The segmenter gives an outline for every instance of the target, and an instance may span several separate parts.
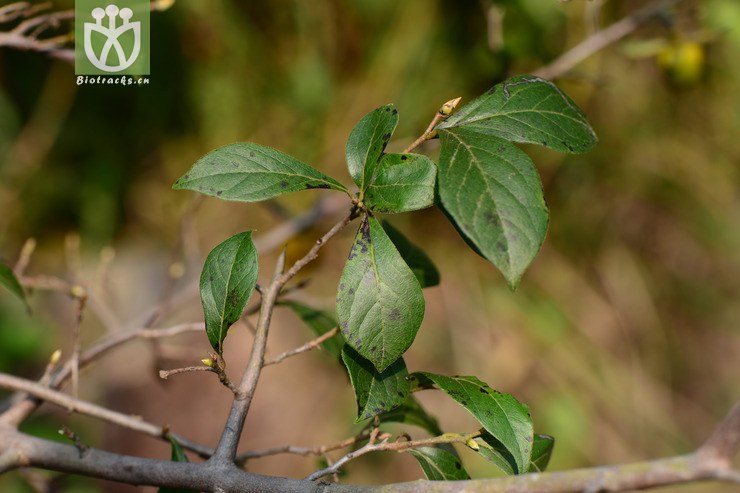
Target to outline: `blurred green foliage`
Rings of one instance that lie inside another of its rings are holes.
[[[544,249],[513,295],[495,270],[473,255],[439,214],[424,211],[395,225],[427,251],[441,271],[441,286],[427,291],[427,317],[407,360],[409,368],[476,375],[529,404],[540,430],[557,438],[551,469],[630,460],[684,452],[699,443],[740,392],[736,363],[740,357],[740,141],[740,72],[739,9],[734,0],[694,0],[639,29],[630,40],[696,41],[704,54],[699,73],[689,84],[676,85],[658,63],[657,56],[628,57],[619,42],[583,63],[559,83],[586,111],[601,141],[589,155],[567,157],[534,147],[526,149],[541,171],[552,218]],[[420,133],[441,103],[461,94],[467,101],[509,75],[533,71],[589,35],[593,5],[600,4],[600,25],[607,25],[645,3],[640,1],[612,2],[513,0],[500,1],[338,0],[252,2],[229,0],[194,2],[179,0],[168,11],[152,13],[152,73],[149,87],[76,86],[72,67],[33,53],[0,49],[0,255],[12,261],[27,237],[36,236],[40,245],[28,272],[65,275],[63,238],[69,232],[80,232],[83,255],[93,265],[102,246],[112,244],[136,265],[161,265],[178,240],[178,221],[191,197],[169,186],[202,155],[215,147],[237,141],[252,141],[277,148],[345,181],[344,144],[351,127],[369,110],[393,101],[401,117],[391,151],[400,150]],[[0,292],[0,368],[37,379],[52,349],[68,343],[71,302],[61,297],[31,295],[36,318],[29,318]],[[275,209],[210,201],[198,212],[197,231],[203,252],[239,229],[266,230],[276,221]],[[395,457],[359,462],[350,469],[349,482],[376,482],[380,470],[388,481],[419,477],[415,465]],[[347,244],[321,266],[310,294],[331,301]],[[352,400],[332,407],[333,438],[345,436],[352,420]],[[254,462],[253,470],[301,476],[314,468],[310,460],[288,471],[280,464]],[[431,399],[444,429],[463,430],[465,419]],[[316,196],[301,192],[278,202],[288,216],[310,205]],[[495,474],[493,467],[463,456],[473,477]],[[351,390],[339,374],[327,399],[351,396]],[[27,491],[13,475],[0,478],[1,491]],[[159,297],[147,277],[129,289]],[[119,287],[133,281],[123,277],[112,280]],[[88,333],[100,330],[90,320]],[[321,435],[304,439],[320,444]]]

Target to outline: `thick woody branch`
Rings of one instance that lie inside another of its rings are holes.
[[[0,455],[0,473],[16,467],[34,467],[66,473],[78,474],[130,484],[189,489],[206,492],[233,493],[277,493],[362,492],[365,488],[333,486],[328,488],[321,484],[314,484],[304,481],[253,474],[242,471],[235,466],[218,468],[208,463],[190,463],[159,460],[115,454],[90,448],[82,452],[74,446],[40,439],[5,428],[0,427],[0,446],[5,450]]]

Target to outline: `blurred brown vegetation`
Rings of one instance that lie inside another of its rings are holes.
[[[389,219],[425,249],[441,270],[442,285],[428,290],[425,323],[407,358],[409,368],[474,375],[530,404],[537,431],[557,437],[552,470],[686,453],[699,444],[740,394],[740,35],[740,6],[734,0],[687,1],[582,64],[558,83],[585,109],[601,142],[586,156],[565,156],[535,147],[527,148],[541,172],[552,217],[546,245],[514,294],[493,267],[470,252],[441,214],[432,209]],[[174,282],[175,291],[197,278],[204,254],[227,236],[247,228],[262,232],[311,206],[320,194],[300,192],[263,206],[205,199],[180,234],[181,219],[196,198],[189,192],[173,192],[169,186],[201,155],[222,144],[249,140],[281,149],[348,183],[343,146],[352,125],[372,108],[393,101],[402,117],[392,147],[400,149],[416,137],[442,102],[459,95],[468,100],[509,75],[532,72],[590,34],[596,13],[604,26],[646,2],[525,0],[509,1],[333,0],[256,2],[179,0],[169,11],[152,14],[152,85],[145,87],[76,86],[72,67],[36,54],[0,49],[0,256],[12,264],[27,237],[39,241],[28,274],[53,274],[87,283],[123,324],[173,290],[167,274],[173,261],[186,266],[185,277]],[[231,399],[211,374],[196,373],[159,381],[155,369],[196,363],[209,349],[204,335],[153,344],[133,343],[82,375],[81,396],[147,419],[214,446]],[[332,443],[352,434],[354,398],[345,377],[327,355],[313,352],[265,369],[241,448]],[[75,304],[59,294],[36,292],[32,318],[7,296],[0,295],[0,369],[36,379],[53,348],[69,349]],[[90,442],[108,449],[163,458],[169,454],[167,445],[45,407],[25,428],[48,437],[64,422]],[[305,274],[311,285],[294,297],[329,310],[352,232],[346,231]],[[409,455],[368,455],[349,466],[348,482],[375,483],[416,479],[422,474]],[[267,353],[274,354],[304,343],[311,335],[290,313],[278,312]],[[442,396],[427,392],[419,397],[447,431],[473,430],[473,420]],[[301,477],[316,469],[315,458],[279,456],[248,463],[250,471]],[[239,375],[250,343],[249,330],[237,325],[226,342],[230,374]],[[289,255],[300,255],[331,222],[330,217],[289,243]],[[136,488],[67,478],[67,491],[132,491]],[[697,41],[704,59],[675,58],[672,66],[665,48]],[[202,318],[197,297],[156,326]],[[475,478],[496,475],[493,467],[462,450],[464,463]],[[82,331],[86,344],[105,334],[99,319],[87,312]],[[21,492],[29,489],[16,474],[0,477],[0,491]],[[503,33],[495,34],[491,6],[504,7]],[[712,484],[663,491],[731,491]],[[270,271],[274,255],[261,258],[263,276]],[[423,149],[434,156],[434,142]]]

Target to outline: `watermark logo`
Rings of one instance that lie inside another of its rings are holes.
[[[76,0],[75,6],[76,16],[76,28],[75,71],[77,75],[149,75],[149,0],[116,0],[116,4],[108,0]]]

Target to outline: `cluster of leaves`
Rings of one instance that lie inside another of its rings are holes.
[[[439,389],[471,413],[482,427],[465,444],[511,475],[544,469],[554,445],[551,437],[535,434],[528,408],[511,395],[499,392],[473,376],[447,376],[426,372],[409,373],[402,356],[414,340],[424,317],[425,305],[422,289],[439,284],[439,273],[425,253],[388,222],[379,222],[376,215],[408,212],[434,206],[441,208],[472,249],[498,267],[513,290],[542,245],[549,218],[538,173],[528,156],[511,142],[539,144],[563,152],[585,152],[597,140],[584,115],[571,100],[550,82],[531,76],[518,76],[498,85],[437,125],[434,130],[442,142],[438,163],[421,154],[384,152],[399,120],[394,105],[385,105],[367,114],[353,129],[346,144],[346,161],[350,175],[358,190],[353,197],[346,186],[306,164],[275,149],[253,143],[234,143],[208,153],[174,184],[174,188],[193,190],[226,200],[253,202],[304,189],[332,189],[351,195],[353,216],[361,220],[339,282],[334,316],[288,300],[278,304],[291,309],[319,335],[339,326],[339,334],[323,343],[326,350],[344,363],[356,395],[358,409],[357,422],[373,419],[377,422],[400,422],[417,425],[433,435],[442,435],[436,421],[424,411],[412,394],[423,389]],[[257,253],[249,231],[235,235],[214,248],[207,257],[199,282],[208,340],[220,355],[229,328],[241,317],[258,279]],[[428,479],[463,479],[469,477],[451,444],[412,450]],[[22,297],[23,291],[7,267],[0,271],[0,283]]]

